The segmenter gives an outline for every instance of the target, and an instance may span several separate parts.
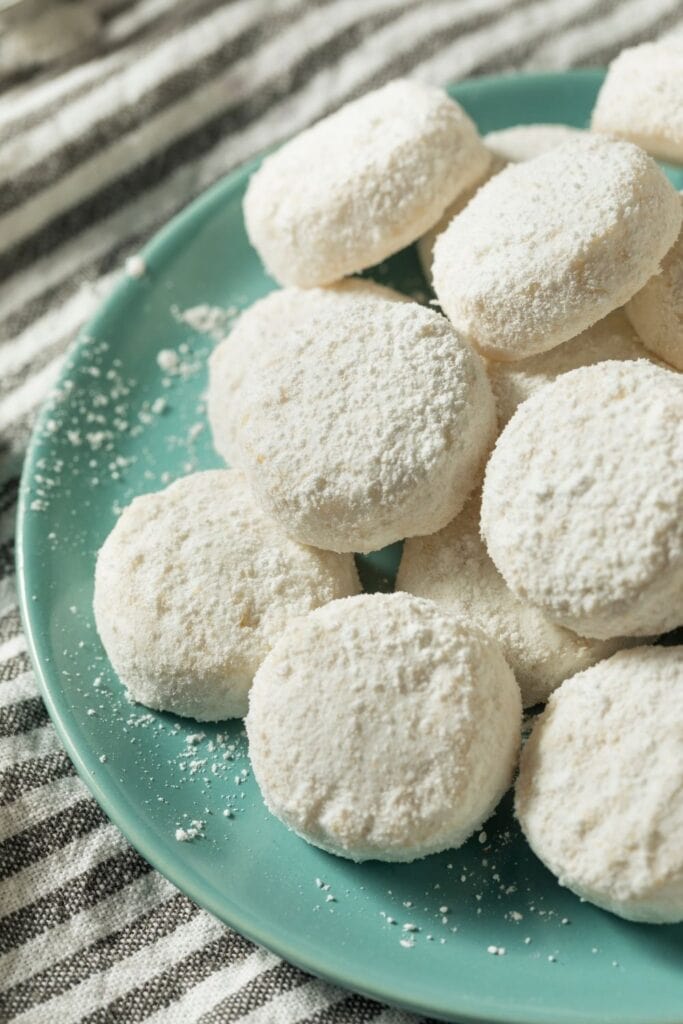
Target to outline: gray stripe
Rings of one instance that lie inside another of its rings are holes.
[[[227,1021],[235,1021],[262,1006],[281,994],[299,987],[310,980],[310,976],[291,964],[281,961],[280,963],[263,971],[259,975],[215,1005],[212,1009],[198,1018],[197,1024],[223,1024]]]
[[[400,77],[409,73],[411,69],[427,60],[441,51],[450,43],[471,32],[475,32],[499,20],[502,13],[508,14],[512,11],[523,9],[537,2],[537,0],[503,0],[499,9],[472,16],[454,22],[447,28],[441,28],[422,40],[418,49],[398,54],[378,71],[367,77],[354,89],[347,99],[353,99],[395,77]]]
[[[168,221],[168,216],[155,221],[144,233],[132,232],[116,242],[113,246],[97,259],[81,264],[71,276],[60,281],[43,292],[36,295],[3,319],[0,319],[0,342],[11,339],[21,333],[40,317],[65,303],[85,281],[93,281],[109,271],[118,267],[124,258],[133,253]],[[183,201],[178,201],[179,210],[193,197],[186,197]]]
[[[112,1024],[118,1022],[129,1024],[139,1024],[151,1014],[179,1000],[186,992],[229,963],[235,963],[246,958],[255,949],[254,945],[238,934],[226,929],[225,934],[200,949],[193,952],[147,982],[81,1019],[80,1024]]]
[[[0,544],[0,580],[5,576],[14,574],[15,564],[15,541],[13,536]]]
[[[42,786],[56,781],[62,778],[75,775],[75,770],[65,751],[57,751],[38,758],[33,758],[13,764],[0,774],[0,806],[10,804],[24,794]]]
[[[19,483],[19,476],[9,478],[0,489],[0,513],[4,512],[17,502]]]
[[[6,450],[15,456],[24,457],[31,435],[36,415],[38,411],[38,405],[18,417],[8,426],[4,430],[2,436],[2,443],[6,446]],[[14,556],[9,559],[0,559],[0,579],[14,573]]]
[[[383,1012],[384,1006],[357,994],[353,994],[319,1011],[297,1024],[368,1024]]]
[[[0,665],[0,683],[11,682],[20,675],[31,670],[30,658],[26,652],[22,652],[15,657]],[[37,714],[37,718],[41,717]],[[3,574],[0,574],[1,579]]]
[[[41,698],[36,696],[13,703],[0,708],[0,737],[16,735],[41,727],[50,720]]]
[[[613,0],[598,0],[592,7],[589,14],[579,14],[565,21],[561,28],[557,30],[553,37],[554,41],[561,40],[563,33],[579,27],[590,29],[590,25],[605,16],[614,6]],[[507,49],[505,55],[505,67],[513,66],[525,62],[537,45],[547,40],[547,30],[542,28],[533,35],[528,35],[518,42]],[[484,62],[476,68],[476,73],[493,73],[501,67],[498,57]],[[620,45],[611,48],[609,59],[615,56],[622,49]]]
[[[600,65],[605,65],[612,61],[622,49],[648,41],[673,28],[680,24],[683,25],[683,6],[677,10],[672,11],[642,28],[621,39],[617,46],[601,46],[597,48],[590,48],[590,40],[586,38],[586,49],[576,66],[589,67]]]
[[[122,960],[140,952],[187,923],[200,913],[199,908],[183,895],[179,893],[140,917],[129,925],[105,936],[69,957],[56,961],[44,970],[28,978],[23,982],[8,989],[0,998],[0,1020],[8,1019],[60,995],[94,975],[109,970]]]
[[[3,643],[9,639],[13,638],[20,633],[22,629],[20,615],[18,609],[14,609],[6,615],[0,619],[0,643]]]
[[[42,820],[0,843],[0,879],[5,879],[55,852],[74,840],[89,834],[106,823],[108,819],[97,803],[90,797],[76,801],[61,811]]]
[[[56,888],[45,896],[0,919],[0,954],[6,953],[67,920],[72,916],[91,907],[152,870],[151,866],[138,855],[131,847],[91,868],[64,885]]]
[[[13,371],[6,372],[0,381],[0,401],[12,393],[12,391],[24,384],[30,377],[35,375],[54,358],[65,352],[78,333],[77,329],[72,329],[67,334],[51,338],[44,346],[30,358],[30,372],[27,372],[27,365],[23,364]]]

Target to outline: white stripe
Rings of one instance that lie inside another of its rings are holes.
[[[64,847],[11,876],[0,883],[0,905],[3,915],[12,913],[47,895],[56,888],[63,886],[81,874],[125,849],[126,841],[115,825],[107,824],[82,837],[74,839]]]
[[[368,0],[361,6],[354,0],[339,0],[321,11],[315,9],[260,48],[255,56],[250,56],[228,68],[225,72],[166,109],[144,121],[141,126],[121,136],[90,159],[83,161],[53,184],[0,219],[1,248],[6,249],[30,235],[47,221],[75,205],[138,165],[141,152],[149,159],[173,140],[199,127],[228,106],[235,105],[292,67],[308,50],[329,40],[345,28],[375,13],[404,7],[409,0]]]
[[[175,931],[119,962],[107,971],[93,975],[78,985],[42,1005],[45,1020],[58,1021],[62,1024],[74,1024],[96,1010],[104,1008],[108,1003],[125,995],[131,990],[143,986],[157,975],[171,967],[181,959],[219,937],[225,930],[225,926],[202,911],[190,921],[178,927]],[[30,1010],[13,1018],[14,1024],[35,1024],[34,1011]],[[165,1011],[164,1019],[167,1024],[180,1019],[174,1015],[179,1002],[174,1002]],[[184,1024],[190,1019],[186,1016],[182,1019]],[[147,1023],[155,1018],[146,1018]]]
[[[415,76],[428,81],[440,83],[450,79],[464,77],[479,65],[504,54],[514,42],[521,41],[536,34],[544,36],[561,28],[563,24],[594,9],[594,0],[575,0],[570,5],[564,0],[543,0],[520,10],[514,11],[481,28],[458,39],[418,65],[414,70]]]
[[[7,839],[45,820],[53,815],[61,812],[89,795],[82,781],[77,776],[65,776],[23,794],[16,800],[0,809],[0,833],[3,839]]]
[[[14,679],[0,684],[0,707],[4,707],[28,698],[37,696],[37,685],[33,673],[29,671],[21,674]]]
[[[428,22],[419,10],[413,10],[383,30],[369,37],[334,66],[320,71],[302,89],[269,108],[268,112],[253,124],[221,141],[200,159],[181,166],[160,184],[146,191],[125,207],[94,225],[7,281],[0,288],[0,317],[4,317],[42,291],[75,274],[78,268],[97,258],[135,231],[141,233],[176,209],[179,195],[195,196],[228,169],[266,146],[303,127],[323,114],[328,107],[337,105],[368,76],[379,72],[400,50],[409,53],[436,27],[443,27],[485,6],[495,10],[500,0],[464,0],[455,13],[450,2],[438,4]]]
[[[18,420],[33,410],[47,395],[56,382],[64,357],[62,353],[51,361],[37,373],[31,377],[9,394],[0,407],[0,433],[9,428]]]
[[[239,1024],[273,1024],[277,1021],[289,1024],[295,1024],[345,997],[346,993],[338,988],[318,980],[310,980],[302,985],[277,995],[264,1005],[239,1018]]]
[[[0,131],[24,118],[29,117],[46,104],[50,104],[104,74],[111,69],[126,64],[126,51],[121,51],[69,69],[62,74],[48,79],[30,87],[20,86],[3,94],[3,101],[0,105]]]
[[[52,725],[49,723],[44,726],[19,735],[0,738],[0,772],[18,761],[41,756],[63,748]]]
[[[6,183],[26,169],[37,164],[62,147],[85,135],[100,118],[120,108],[123,98],[127,106],[137,103],[168,74],[190,70],[223,44],[266,16],[269,5],[263,0],[238,0],[226,7],[221,6],[189,27],[185,32],[167,39],[132,63],[125,63],[118,72],[62,108],[50,119],[7,141],[0,152],[0,170]]]
[[[624,0],[604,16],[589,23],[575,27],[560,35],[546,38],[527,60],[523,66],[534,70],[566,68],[570,66],[589,52],[595,52],[604,46],[618,48],[621,40],[648,27],[669,12],[680,8],[680,0],[662,0],[658,3],[653,0],[645,4],[640,0]]]
[[[78,912],[63,923],[50,929],[0,957],[0,975],[8,986],[18,984],[37,973],[44,970],[104,937],[125,927],[173,895],[176,890],[161,876],[153,872],[134,881],[89,909]]]
[[[19,634],[0,644],[0,664],[4,663],[18,654],[26,651],[26,641],[23,634]]]
[[[15,576],[11,575],[0,579],[0,616],[4,616],[17,607],[17,598],[15,584]]]
[[[119,15],[113,18],[106,27],[105,38],[110,42],[123,40],[156,19],[161,15],[178,7],[178,0],[142,0],[130,10],[125,10]]]
[[[0,382],[5,374],[15,373],[31,362],[42,350],[69,335],[75,335],[82,325],[92,316],[119,275],[118,269],[94,281],[86,281],[60,306],[54,307],[34,322],[24,331],[13,339],[0,346]]]
[[[220,1002],[228,993],[236,991],[258,976],[262,971],[277,964],[277,958],[263,949],[257,949],[243,960],[215,972],[203,981],[191,988],[177,1001],[146,1018],[145,1024],[187,1024],[188,1021],[197,1019],[197,1007],[209,1008]]]
[[[373,1019],[373,1024],[416,1024],[416,1016],[406,1013],[402,1011],[390,1008],[386,1008],[379,1016]]]

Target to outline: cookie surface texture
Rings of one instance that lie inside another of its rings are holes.
[[[264,510],[299,542],[337,551],[371,552],[404,537],[435,532],[457,514],[477,481],[496,434],[494,403],[482,359],[460,339],[445,317],[414,303],[381,301],[359,297],[339,315],[324,312],[301,328],[282,335],[279,350],[267,364],[252,368],[245,382],[238,439],[240,462]]]
[[[246,722],[253,768],[268,808],[304,839],[333,853],[355,860],[409,861],[460,844],[490,815],[511,781],[519,747],[521,708],[518,687],[496,644],[479,634],[471,632],[431,603],[403,594],[372,594],[335,602],[292,624],[261,667],[254,683]]]
[[[369,280],[350,278],[335,286],[309,289],[288,288],[274,291],[251,305],[240,315],[229,334],[216,347],[209,358],[209,384],[207,396],[207,411],[215,449],[229,465],[235,465],[239,453],[235,441],[240,421],[239,398],[245,376],[252,365],[267,361],[273,352],[277,353],[282,333],[308,322],[325,309],[335,310],[343,317],[344,305],[359,295],[370,298],[374,296],[390,301],[409,301],[406,296]]]
[[[352,557],[302,547],[285,536],[257,509],[241,476],[231,469],[201,472],[178,480],[163,491],[138,497],[125,509],[99,552],[96,569],[94,607],[98,631],[114,668],[133,699],[148,706],[208,721],[245,715],[248,693],[255,671],[291,619],[331,600],[359,592],[360,586]]]
[[[399,79],[350,103],[291,140],[267,159],[252,177],[243,204],[248,235],[270,274],[282,284],[306,287],[328,284],[375,264],[416,240],[437,221],[447,206],[482,174],[491,159],[473,124],[462,108],[441,90],[418,82]]]
[[[480,525],[490,555],[516,596],[537,606],[552,620],[585,636],[603,639],[618,636],[654,636],[679,626],[683,620],[683,380],[677,372],[640,360],[631,362],[605,362],[571,371],[537,392],[520,406],[501,434],[485,471]]]
[[[683,160],[683,41],[670,39],[626,49],[610,64],[606,78],[600,90],[592,116],[592,126],[594,130],[632,141],[657,158],[679,163]]]
[[[511,592],[489,556],[479,531],[479,495],[473,495],[462,512],[444,529],[429,537],[413,538],[405,542],[395,588],[433,601],[459,618],[466,626],[478,629],[498,642],[521,690],[523,705],[527,707],[543,701],[567,678],[616,652],[624,642],[620,640],[589,640],[551,622],[540,610],[520,600]]]
[[[630,299],[652,276],[677,237],[681,224],[681,205],[676,191],[652,159],[634,145],[588,134],[524,163],[510,165],[486,183],[434,244],[433,286],[443,309],[463,337],[488,357],[505,361],[525,358],[551,349],[573,337]]]
[[[524,748],[516,791],[516,812],[530,846],[562,884],[590,902],[630,920],[659,923],[683,921],[683,647],[640,647],[619,653],[565,682],[552,696]]]

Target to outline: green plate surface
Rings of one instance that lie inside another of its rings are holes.
[[[182,319],[178,312],[201,305],[242,308],[274,287],[247,241],[240,205],[252,165],[226,178],[177,217],[143,252],[149,270],[142,279],[124,278],[73,349],[57,392],[41,416],[26,463],[19,514],[18,563],[23,614],[36,671],[48,709],[78,771],[104,809],[146,859],[197,902],[247,936],[318,975],[387,1002],[449,1020],[572,1024],[679,1024],[683,1018],[683,928],[636,926],[582,903],[558,884],[529,851],[511,814],[509,797],[481,834],[461,849],[409,865],[354,865],[307,846],[266,813],[251,773],[241,724],[205,727],[129,704],[96,636],[91,608],[95,554],[127,501],[191,470],[218,466],[205,422],[206,359],[214,341]],[[558,121],[585,127],[602,75],[585,72],[483,79],[451,88],[483,132],[521,122]],[[428,292],[412,248],[372,271],[375,278],[417,295]],[[398,556],[397,546],[366,560],[363,569],[367,588],[389,586]],[[203,835],[189,842],[176,841],[175,832],[195,819],[204,822]],[[171,348],[179,358],[172,374],[160,369],[157,354]],[[401,946],[406,921],[418,926],[412,947]],[[506,948],[505,956],[488,954],[489,945]]]

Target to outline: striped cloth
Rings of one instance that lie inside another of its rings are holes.
[[[0,38],[0,477],[0,1021],[174,1024],[178,1022],[265,1024],[405,1024],[413,1018],[317,981],[232,932],[179,893],[132,850],[90,797],[61,748],[36,690],[20,626],[14,583],[14,517],[21,461],[37,407],[59,371],[66,348],[106,294],[122,261],[192,198],[241,161],[371,87],[399,74],[414,74],[435,82],[493,71],[605,64],[621,47],[682,29],[682,0],[439,0],[417,3],[406,0],[136,0],[65,4],[99,20],[97,34],[45,69],[9,63]]]

